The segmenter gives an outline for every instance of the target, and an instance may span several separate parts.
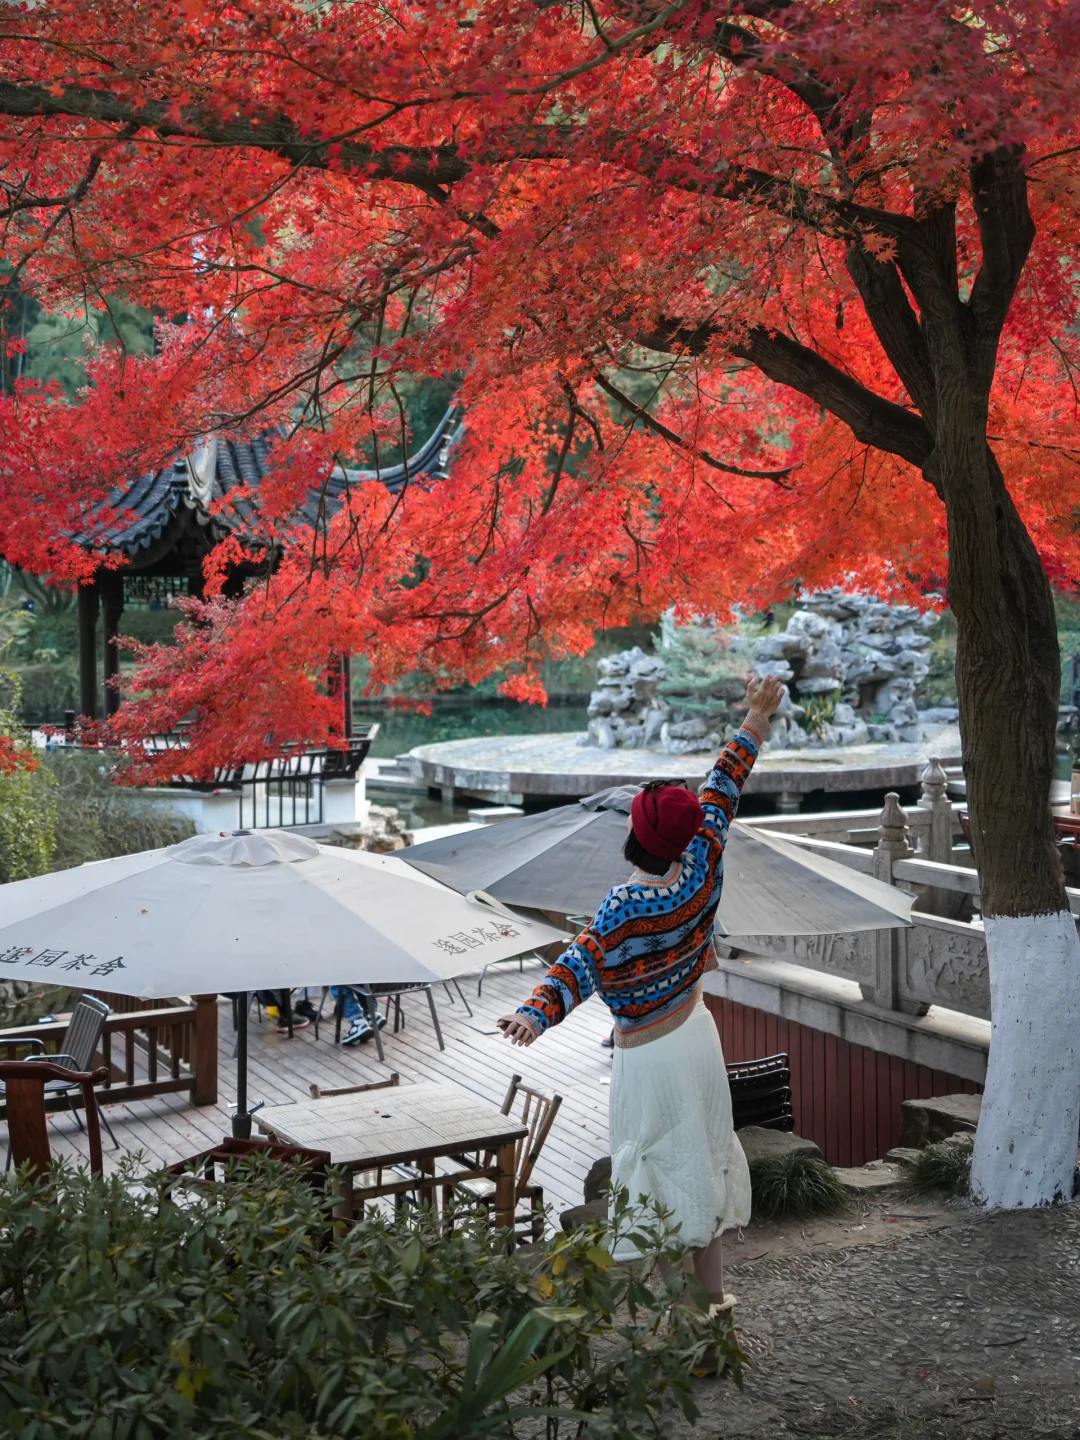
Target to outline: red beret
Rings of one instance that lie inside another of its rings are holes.
[[[681,786],[671,784],[656,788],[642,790],[634,798],[631,805],[631,821],[634,834],[642,846],[652,855],[659,859],[673,861],[679,858],[701,826],[705,815],[697,796],[691,791]]]

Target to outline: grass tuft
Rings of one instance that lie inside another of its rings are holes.
[[[901,1183],[902,1192],[909,1197],[925,1196],[943,1192],[952,1195],[966,1195],[970,1188],[970,1175],[974,1138],[970,1135],[957,1135],[927,1146],[911,1164],[904,1167]]]
[[[751,1168],[752,1199],[753,1211],[759,1218],[806,1218],[817,1215],[839,1213],[848,1207],[849,1198],[835,1172],[821,1160],[804,1153],[764,1158]]]

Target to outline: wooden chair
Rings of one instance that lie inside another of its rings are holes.
[[[398,1072],[393,1072],[389,1079],[383,1081],[332,1089],[323,1089],[314,1083],[310,1084],[310,1093],[312,1098],[317,1099],[383,1089],[399,1086],[400,1076]]]
[[[47,1057],[56,1064],[65,1064],[73,1071],[81,1074],[89,1071],[100,1046],[106,1019],[110,1013],[109,1005],[92,995],[83,994],[75,1004],[64,1039],[64,1051]],[[78,1088],[55,1079],[46,1086],[46,1094],[58,1094],[64,1099],[81,1129],[83,1123],[74,1100]],[[97,1113],[113,1144],[115,1150],[119,1145],[104,1112],[99,1109]],[[102,1076],[108,1079],[108,1070],[103,1070]]]
[[[279,1163],[300,1165],[308,1182],[321,1192],[325,1190],[327,1175],[331,1162],[330,1152],[283,1144],[271,1140],[224,1137],[220,1143],[208,1150],[167,1167],[166,1173],[181,1182],[204,1186],[218,1183],[219,1171],[223,1174],[227,1166],[256,1154],[262,1154]]]
[[[543,1187],[531,1181],[532,1173],[562,1103],[562,1097],[557,1094],[549,1096],[524,1085],[520,1075],[513,1075],[502,1106],[502,1114],[510,1115],[518,1098],[522,1101],[521,1121],[529,1132],[515,1144],[515,1233],[521,1227],[534,1243],[542,1242],[544,1229]],[[480,1179],[458,1182],[444,1187],[444,1212],[448,1207],[452,1192],[459,1191],[470,1199],[490,1207],[494,1200],[495,1184],[492,1180]],[[484,1156],[483,1164],[491,1166],[496,1157],[490,1152]],[[466,1164],[466,1159],[454,1156],[455,1163]],[[524,1214],[518,1214],[518,1207],[526,1206]]]
[[[94,1071],[76,1071],[44,1059],[0,1062],[0,1083],[4,1085],[9,1143],[8,1165],[29,1163],[34,1174],[46,1173],[52,1160],[45,1103],[47,1087],[58,1082],[66,1089],[79,1088],[87,1117],[85,1127],[89,1146],[91,1174],[102,1175],[103,1165],[98,1106],[94,1085],[108,1079],[108,1069],[102,1067]]]

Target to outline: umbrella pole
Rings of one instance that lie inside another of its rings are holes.
[[[236,996],[237,1010],[237,1070],[236,1111],[232,1120],[232,1133],[234,1138],[249,1139],[251,1134],[251,1116],[248,1112],[247,1085],[248,1057],[247,1049],[249,996],[249,992],[241,992]]]

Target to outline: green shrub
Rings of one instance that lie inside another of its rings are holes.
[[[835,1172],[823,1161],[805,1153],[765,1157],[751,1168],[752,1214],[764,1219],[783,1218],[808,1218],[812,1216],[841,1212],[848,1207],[848,1196]]]
[[[48,872],[54,854],[57,816],[57,788],[52,776],[43,766],[32,770],[21,769],[0,777],[0,884]]]
[[[917,687],[914,698],[920,709],[944,706],[955,707],[957,703],[955,672],[956,634],[956,624],[951,612],[946,608],[940,614],[936,625],[930,633],[932,643],[926,654],[929,661],[929,671]]]
[[[713,1343],[737,1380],[742,1360],[729,1319],[709,1316],[707,1299],[679,1265],[684,1252],[660,1222],[642,1231],[643,1261],[615,1267],[598,1231],[578,1230],[511,1258],[480,1220],[459,1219],[453,1235],[441,1235],[428,1219],[367,1219],[345,1233],[332,1232],[324,1204],[297,1173],[266,1163],[251,1165],[226,1186],[172,1192],[160,1176],[136,1184],[125,1173],[103,1180],[58,1165],[46,1181],[0,1183],[0,1432],[24,1440],[161,1440],[239,1437],[358,1440],[466,1440],[487,1435],[620,1440],[661,1432],[665,1417],[697,1418],[688,1371]],[[672,1265],[664,1282],[648,1279],[658,1253]]]
[[[21,681],[12,670],[0,667],[0,735],[13,739],[19,767],[0,777],[0,883],[27,878],[49,870],[54,849],[57,806],[56,785],[51,775],[40,765],[28,733],[18,722],[17,713],[21,696]]]
[[[805,711],[803,724],[809,734],[818,735],[823,733],[825,726],[831,724],[835,716],[836,708],[841,691],[836,691],[808,697],[805,701],[800,701]]]
[[[953,1195],[966,1195],[970,1189],[970,1175],[974,1138],[970,1135],[958,1135],[924,1147],[912,1163],[904,1167],[901,1182],[902,1192],[913,1198],[943,1192]]]
[[[160,806],[117,784],[113,776],[114,758],[88,751],[58,749],[44,752],[43,763],[58,786],[59,812],[53,869],[59,870],[87,862],[167,846],[189,837],[194,831],[192,821],[166,813]]]

